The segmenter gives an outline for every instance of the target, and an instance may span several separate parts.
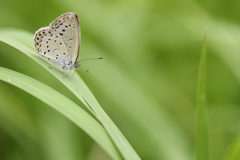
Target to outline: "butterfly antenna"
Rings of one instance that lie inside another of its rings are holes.
[[[101,58],[96,58],[84,59],[77,62],[80,62],[90,60],[104,59],[102,58],[104,57],[99,57]]]
[[[88,74],[89,72],[85,67],[81,66]]]

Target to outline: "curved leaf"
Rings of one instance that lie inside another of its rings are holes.
[[[101,123],[104,127],[111,138],[119,150],[122,155],[125,159],[134,160],[140,159],[139,157],[131,146],[109,117],[101,107],[88,88],[82,80],[78,74],[76,74],[72,77],[70,79],[68,78],[63,78],[63,74],[55,70],[50,70],[48,69],[49,65],[49,63],[44,60],[39,56],[37,55],[31,46],[33,46],[32,39],[32,35],[26,32],[18,30],[3,29],[1,30],[0,31],[0,40],[15,47],[32,58],[43,66],[57,78],[77,96],[82,102],[93,114]],[[23,37],[25,38],[20,38]]]

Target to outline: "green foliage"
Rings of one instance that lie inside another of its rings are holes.
[[[196,144],[196,160],[201,160],[203,159],[208,160],[209,158],[209,151],[208,132],[207,113],[206,86],[206,75],[207,47],[207,37],[208,33],[206,29],[204,40],[201,56],[200,61],[199,72],[197,98],[197,117]]]
[[[239,1],[229,1],[227,6],[225,1],[163,1],[132,1],[95,1],[57,0],[26,1],[0,1],[0,39],[8,44],[0,42],[0,56],[1,78],[0,87],[0,160],[40,160],[44,159],[55,160],[91,160],[126,159],[132,156],[149,160],[191,160],[198,155],[207,157],[211,160],[234,160],[239,159],[239,133],[240,111],[239,107],[240,83],[240,56]],[[62,77],[62,73],[47,68],[52,65],[40,58],[34,50],[33,35],[35,31],[44,26],[48,26],[50,22],[60,15],[70,11],[78,14],[80,20],[82,33],[82,41],[79,59],[98,57],[104,57],[104,60],[84,62],[81,64],[89,70],[90,74],[80,69],[72,80]],[[199,95],[196,100],[198,81],[200,54],[203,41],[203,31],[208,27],[207,67],[205,77],[207,77],[205,86],[207,99],[204,112],[199,112]],[[24,85],[33,86],[40,85],[36,89],[24,87],[19,89],[24,81],[31,81]],[[24,79],[18,87],[9,84],[20,78]],[[206,119],[200,131],[195,129],[200,126],[199,118]],[[69,113],[76,114],[81,112],[82,117],[74,117]],[[195,147],[203,141],[202,149]],[[45,98],[39,92],[46,91]]]
[[[0,68],[0,76],[3,81],[8,82],[26,91],[51,106],[72,121],[86,132],[97,142],[115,159],[122,159],[118,152],[115,148],[108,136],[104,130],[101,125],[102,124],[109,134],[113,141],[120,151],[125,159],[139,159],[135,152],[131,147],[106,114],[99,105],[98,103],[91,94],[91,93],[84,83],[78,75],[76,75],[72,78],[64,78],[63,75],[55,70],[49,70],[52,72],[57,72],[53,74],[68,87],[82,102],[92,113],[101,123],[100,125],[89,115],[81,110],[78,106],[67,99],[57,92],[37,81],[29,77],[24,76],[3,68]],[[44,66],[46,68],[48,68],[48,64],[42,59],[36,56],[30,46],[31,46],[30,39],[29,34],[20,31],[12,30],[0,30],[0,40],[13,46],[22,51]],[[20,39],[26,40],[25,42],[21,42]]]

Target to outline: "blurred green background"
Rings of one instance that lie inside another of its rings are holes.
[[[240,118],[240,20],[240,1],[198,0],[151,0],[62,0],[24,0],[0,0],[0,28],[13,28],[25,30],[33,34],[41,27],[47,26],[56,18],[65,12],[76,12],[80,18],[82,36],[81,49],[79,59],[98,57],[105,57],[101,60],[84,62],[83,66],[89,70],[89,75],[82,69],[77,71],[93,93],[103,108],[116,124],[139,155],[144,160],[187,160],[194,159],[195,153],[196,107],[196,93],[199,62],[204,32],[208,27],[207,87],[209,134],[209,148],[211,160],[224,160],[234,153],[239,154],[234,146],[239,146]],[[35,98],[21,90],[4,82],[0,82],[0,160],[105,160],[112,159],[90,138],[71,122],[51,108]],[[81,105],[77,98],[54,77],[42,67],[24,54],[9,45],[0,42],[0,65],[32,77],[50,86],[71,99]]]

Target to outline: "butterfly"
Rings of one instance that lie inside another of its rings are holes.
[[[102,57],[98,58],[93,58],[77,61],[79,55],[80,45],[80,27],[78,17],[76,13],[70,12],[64,14],[60,16],[49,25],[50,26],[39,28],[41,29],[37,30],[34,36],[35,47],[37,52],[45,59],[55,64],[65,70],[77,69],[81,67],[81,65],[79,62],[88,60],[97,59],[103,59]]]

